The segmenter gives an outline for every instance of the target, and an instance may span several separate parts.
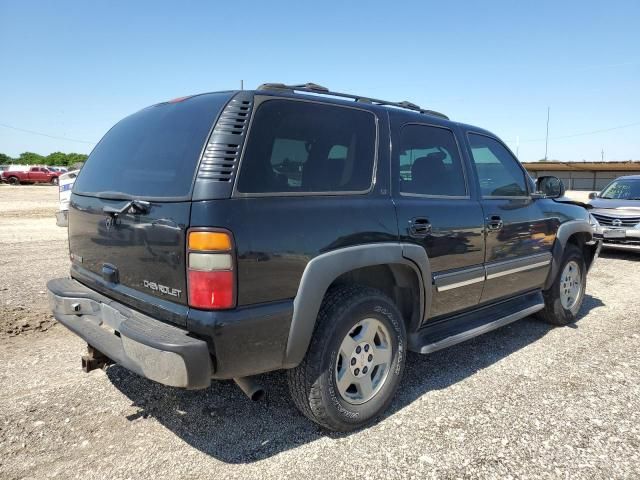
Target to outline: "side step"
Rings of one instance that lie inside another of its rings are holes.
[[[429,323],[416,332],[409,336],[409,350],[424,354],[430,353],[465,341],[533,314],[544,308],[544,301],[540,291],[536,291],[511,299],[494,304],[488,305],[479,309]]]

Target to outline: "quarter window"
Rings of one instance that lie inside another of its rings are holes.
[[[402,129],[400,145],[399,163],[400,167],[400,193],[441,196],[466,196],[465,178],[457,144],[453,132],[444,128],[419,125],[407,125]]]
[[[242,163],[237,189],[242,193],[364,192],[371,187],[375,154],[376,130],[375,118],[371,113],[361,110],[308,102],[281,100],[268,100],[259,107],[255,114]]]
[[[469,138],[473,159],[479,180],[482,197],[519,197],[527,195],[527,191],[524,172],[516,160],[504,146],[494,139],[483,135],[469,134]]]

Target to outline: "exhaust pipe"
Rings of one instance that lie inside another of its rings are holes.
[[[241,377],[233,379],[234,381],[247,397],[253,401],[258,401],[264,398],[265,394],[264,389],[255,381],[254,377]]]

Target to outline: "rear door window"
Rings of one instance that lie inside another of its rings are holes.
[[[92,152],[80,173],[74,187],[74,193],[93,195],[108,193],[125,196],[170,198],[189,196],[201,154],[214,121],[220,111],[231,97],[231,93],[213,93],[188,98],[182,101],[161,103],[144,109],[118,122],[103,138]]]
[[[418,195],[460,197],[467,195],[464,171],[458,147],[453,132],[445,128],[421,125],[407,125],[402,128],[399,159],[400,169],[400,193]]]
[[[284,100],[268,100],[259,106],[255,114],[243,158],[236,191],[243,193],[320,193],[365,192],[371,188],[376,148],[376,123],[374,115],[367,111],[318,103]]]

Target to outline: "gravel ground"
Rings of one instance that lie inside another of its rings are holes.
[[[460,345],[428,356],[410,355],[404,380],[390,411],[374,426],[352,434],[328,434],[306,421],[289,402],[286,384],[280,374],[263,376],[269,399],[251,404],[231,382],[221,382],[204,391],[187,392],[154,384],[115,366],[86,375],[79,370],[84,344],[58,324],[43,331],[27,327],[16,333],[6,326],[50,318],[43,293],[46,279],[65,274],[68,268],[64,230],[54,226],[55,190],[48,187],[0,187],[0,298],[2,307],[0,353],[0,479],[31,478],[364,478],[640,478],[640,305],[632,292],[640,291],[639,255],[610,253],[599,259],[589,277],[588,294],[579,321],[571,327],[552,328],[529,318]],[[30,207],[13,208],[15,202],[28,202]]]
[[[55,215],[58,205],[58,187],[46,185],[23,186],[15,187],[0,183],[0,344],[4,338],[36,331],[46,331],[55,323],[48,309],[45,285],[48,279],[67,275],[69,270],[66,230],[55,225]]]

